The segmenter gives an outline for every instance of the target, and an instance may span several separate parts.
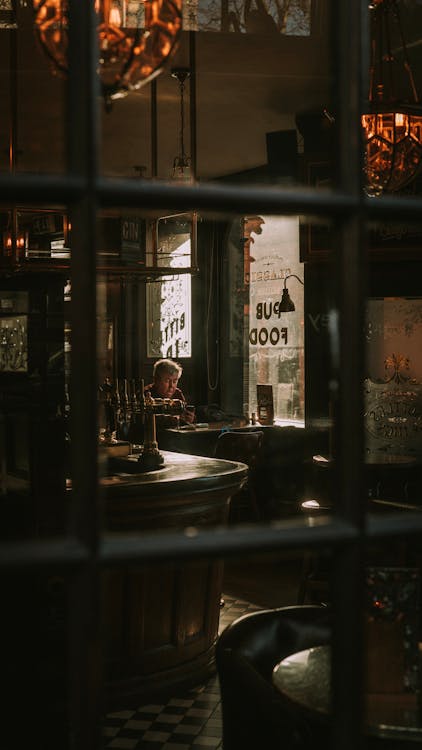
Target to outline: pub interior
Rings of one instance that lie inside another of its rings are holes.
[[[422,738],[420,593],[422,518],[422,228],[420,219],[422,188],[422,3],[418,0],[240,0],[94,0],[0,0],[0,471],[2,619],[2,661],[5,693],[4,747],[154,749],[284,747],[289,750],[413,747]],[[179,398],[145,395],[159,359],[173,359],[182,369],[178,385],[195,418],[187,422]]]

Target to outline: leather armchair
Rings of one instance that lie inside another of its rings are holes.
[[[216,661],[221,693],[223,728],[223,750],[300,750],[318,746],[318,738],[313,733],[317,730],[294,713],[272,683],[272,671],[276,664],[288,655],[311,647],[328,643],[330,639],[330,612],[326,607],[315,605],[302,605],[260,611],[245,615],[236,620],[223,631],[218,640],[216,648]]]

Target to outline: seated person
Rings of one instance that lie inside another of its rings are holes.
[[[145,387],[144,391],[145,395],[149,395],[153,398],[178,399],[184,404],[184,411],[179,415],[158,415],[157,426],[167,427],[180,424],[192,424],[195,419],[195,413],[193,407],[187,407],[187,403],[184,394],[178,386],[178,382],[181,376],[183,369],[179,364],[170,359],[162,359],[155,362],[153,369],[153,382]]]

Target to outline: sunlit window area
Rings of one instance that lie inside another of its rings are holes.
[[[270,386],[271,411],[274,419],[284,420],[304,420],[304,336],[303,277],[303,268],[299,260],[299,218],[252,217],[245,220],[245,275],[248,282],[249,296],[249,335],[249,356],[245,364],[249,385],[249,403],[251,413],[260,414],[259,393],[261,385]],[[291,289],[294,301],[288,310],[283,302],[283,292],[287,283]]]

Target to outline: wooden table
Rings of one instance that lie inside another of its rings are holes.
[[[191,429],[173,429],[161,430],[158,438],[160,449],[164,449],[205,456],[215,456],[216,442],[223,429],[238,431],[262,430],[264,434],[262,450],[257,460],[255,490],[262,517],[265,521],[298,514],[298,498],[303,497],[305,489],[304,462],[318,450],[326,450],[326,433],[319,429],[287,424],[261,425],[257,424],[238,428],[215,423],[203,428]]]
[[[284,659],[273,670],[273,683],[279,692],[307,715],[318,717],[326,723],[331,711],[331,646],[320,646],[296,653]],[[400,743],[397,747],[402,747],[402,742],[422,742],[422,717],[416,694],[385,694],[367,694],[365,726],[368,735]]]
[[[199,455],[211,457],[215,455],[215,449],[218,437],[222,431],[245,431],[268,430],[270,426],[252,425],[239,425],[241,424],[230,425],[224,422],[216,422],[198,427],[195,425],[184,425],[179,428],[174,428],[160,429],[158,439],[160,448],[172,451],[176,451],[193,455]]]

